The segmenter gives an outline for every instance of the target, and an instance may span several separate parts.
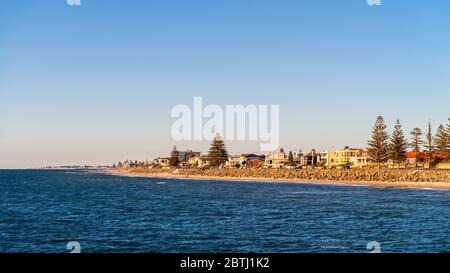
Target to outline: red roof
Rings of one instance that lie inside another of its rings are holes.
[[[448,154],[444,153],[435,153],[431,156],[434,158],[439,159],[446,159],[448,158]]]
[[[405,153],[405,158],[411,159],[416,158],[426,159],[427,157],[427,155],[425,153],[413,151],[410,151]]]
[[[410,151],[405,153],[405,157],[409,159],[415,158],[422,159],[424,160],[428,158],[428,154],[424,152],[420,152]],[[432,156],[432,158],[439,159],[445,159],[449,156],[445,153],[433,153]]]

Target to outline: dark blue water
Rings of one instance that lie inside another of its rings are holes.
[[[68,241],[79,241],[82,252],[367,252],[367,242],[379,241],[382,252],[450,252],[450,191],[397,189],[376,189],[364,187],[246,182],[219,182],[161,179],[115,176],[94,171],[40,170],[28,170],[20,171],[0,170],[0,252],[69,252],[66,248]]]

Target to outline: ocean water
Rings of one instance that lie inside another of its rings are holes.
[[[69,252],[67,244],[72,241],[78,242],[82,252],[369,252],[366,245],[372,241],[379,242],[381,252],[450,252],[450,192],[445,190],[393,189],[379,189],[364,187],[253,182],[230,182],[191,180],[180,180],[117,176],[96,171],[80,170],[0,170],[0,252]]]

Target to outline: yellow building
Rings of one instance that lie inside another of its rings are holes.
[[[191,166],[192,166],[196,167],[198,164],[198,157],[196,156],[192,157],[191,156],[188,160],[188,164]]]
[[[335,164],[338,165],[348,165],[354,163],[357,156],[361,150],[359,149],[355,149],[347,147],[346,147],[342,150],[336,151],[335,154]]]
[[[205,166],[209,165],[209,160],[208,156],[204,155],[205,156],[195,156],[188,159],[188,162],[190,166],[202,168],[203,167],[207,167]]]
[[[368,162],[368,158],[366,150],[355,148],[345,147],[344,149],[335,151],[331,150],[322,153],[325,157],[326,166],[341,166],[345,165],[358,166],[365,166]]]

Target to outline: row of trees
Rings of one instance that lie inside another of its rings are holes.
[[[450,117],[448,125],[439,125],[435,136],[432,132],[431,123],[429,121],[427,133],[425,135],[425,140],[422,139],[423,133],[420,128],[415,128],[410,132],[411,136],[410,142],[407,141],[404,134],[399,120],[397,119],[394,129],[391,135],[387,132],[387,127],[382,116],[378,116],[373,127],[371,138],[368,142],[368,155],[372,161],[378,163],[378,167],[390,159],[395,163],[399,164],[404,160],[407,149],[410,148],[415,152],[416,158],[416,168],[417,166],[417,160],[422,147],[424,147],[430,166],[434,152],[450,155]]]

